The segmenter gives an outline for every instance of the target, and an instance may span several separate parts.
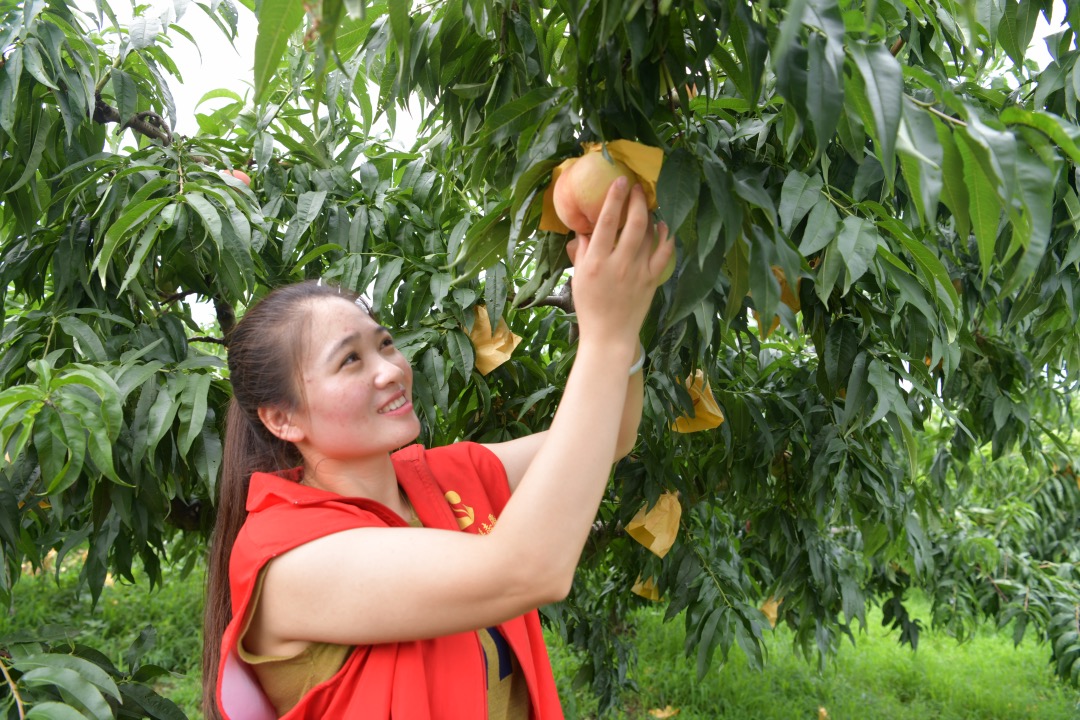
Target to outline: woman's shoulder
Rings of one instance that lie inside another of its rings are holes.
[[[488,447],[478,442],[466,440],[429,448],[419,444],[410,445],[394,453],[394,461],[405,462],[411,461],[423,463],[434,471],[444,467],[449,467],[457,469],[470,468],[482,474],[493,473],[504,474],[501,461]]]
[[[256,552],[280,553],[292,547],[335,532],[366,527],[380,527],[394,524],[393,514],[378,503],[360,498],[348,498],[326,491],[306,486],[275,474],[257,473],[252,476],[247,508],[248,514],[236,542]]]
[[[429,481],[439,488],[439,494],[452,504],[464,502],[469,505],[478,492],[485,498],[485,505],[490,503],[498,512],[509,498],[509,488],[506,472],[499,458],[484,445],[471,441],[462,441],[427,449],[419,445],[410,446],[395,454],[399,479],[410,493],[417,481]]]

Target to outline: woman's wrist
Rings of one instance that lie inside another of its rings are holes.
[[[632,376],[643,369],[646,358],[646,350],[643,344],[639,341],[638,345],[639,351],[638,357],[634,364],[629,368],[629,375]]]
[[[607,368],[608,372],[621,375],[620,367],[632,370],[641,358],[642,348],[640,341],[636,338],[625,340],[621,338],[601,340],[595,337],[591,337],[587,340],[583,337],[579,342],[576,354],[575,364],[596,362]]]

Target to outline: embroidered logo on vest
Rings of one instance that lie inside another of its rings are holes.
[[[475,520],[475,513],[473,508],[464,504],[460,495],[456,492],[452,490],[445,493],[445,498],[450,505],[460,529],[465,529],[471,526]]]

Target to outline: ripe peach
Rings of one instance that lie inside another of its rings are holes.
[[[250,176],[246,173],[240,170],[234,169],[221,170],[221,175],[230,175],[244,183],[245,185],[250,186],[251,182]]]
[[[610,160],[601,152],[591,152],[584,155],[562,172],[555,184],[553,191],[554,209],[560,220],[573,231],[582,234],[590,234],[593,230],[610,185],[620,176],[627,177],[631,184],[637,182],[637,177],[627,166],[616,160]]]

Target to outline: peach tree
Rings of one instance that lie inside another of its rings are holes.
[[[96,597],[108,574],[159,582],[161,562],[199,558],[212,520],[228,379],[222,358],[234,320],[253,299],[282,283],[319,276],[366,292],[414,364],[423,443],[503,439],[545,428],[575,350],[565,234],[538,229],[553,169],[588,143],[628,140],[663,150],[657,211],[678,235],[678,269],[659,292],[641,337],[648,350],[646,404],[639,445],[615,470],[571,599],[546,610],[548,622],[588,653],[579,673],[610,706],[633,678],[632,612],[655,601],[685,624],[688,650],[702,675],[734,646],[760,664],[770,620],[789,626],[799,647],[823,661],[866,622],[867,607],[877,603],[902,642],[916,646],[922,624],[906,610],[910,590],[930,598],[933,622],[963,636],[986,620],[1044,640],[1057,674],[1073,683],[1080,674],[1080,550],[1072,539],[1079,501],[1070,397],[1080,363],[1080,234],[1077,9],[1042,0],[796,0],[755,4],[744,0],[448,0],[441,3],[261,0],[251,91],[217,90],[197,112],[198,133],[179,135],[169,83],[182,81],[173,48],[193,41],[182,14],[205,11],[232,38],[238,10],[230,1],[175,3],[120,23],[104,0],[87,10],[56,0],[0,5],[0,443],[0,595],[8,596],[24,569],[84,547],[83,580]],[[146,677],[22,651],[1,660],[30,705],[70,704],[86,715],[173,717],[139,688]],[[674,521],[674,544],[652,552],[627,532],[654,505]],[[1063,24],[1043,41],[1050,60],[1038,64],[1027,55],[1040,16]],[[412,143],[391,143],[382,127],[400,127],[406,111],[420,120]],[[213,321],[197,322],[197,308],[213,308]]]

